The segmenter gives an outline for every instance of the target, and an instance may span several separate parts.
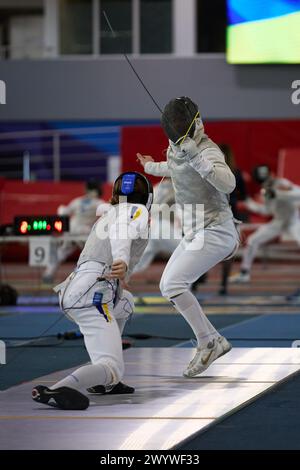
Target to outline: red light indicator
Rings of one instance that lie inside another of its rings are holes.
[[[55,230],[59,231],[57,232],[62,232],[62,222],[57,220],[54,222],[54,226]]]
[[[23,234],[27,233],[28,224],[27,221],[22,221],[20,227],[20,232]]]
[[[48,232],[50,229],[51,231],[51,227],[49,223],[46,228]]]

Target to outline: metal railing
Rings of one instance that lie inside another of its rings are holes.
[[[119,153],[119,126],[96,126],[94,127],[71,127],[59,129],[19,131],[5,132],[0,133],[0,174],[6,178],[22,179],[26,181],[31,180],[53,179],[55,181],[62,179],[84,179],[96,175],[105,180],[107,169],[107,161],[110,155],[115,155]]]

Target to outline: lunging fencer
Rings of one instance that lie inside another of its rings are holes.
[[[167,152],[167,161],[156,163],[151,156],[136,154],[146,173],[158,176],[171,177],[174,188],[176,202],[183,212],[183,229],[184,237],[169,260],[161,278],[160,287],[163,296],[169,299],[190,325],[197,339],[197,348],[195,356],[182,374],[186,377],[192,377],[205,371],[214,360],[230,351],[232,345],[217,332],[205,315],[195,296],[190,291],[190,286],[201,276],[222,260],[233,255],[239,244],[239,237],[235,225],[233,215],[228,202],[229,194],[235,189],[235,177],[225,162],[224,155],[216,144],[204,134],[204,128],[197,105],[188,97],[173,98],[165,107],[162,116],[162,126],[169,140],[169,146]]]
[[[246,283],[250,281],[252,264],[260,247],[276,238],[284,233],[288,233],[300,246],[300,220],[299,216],[300,194],[300,187],[286,179],[273,177],[269,167],[266,165],[259,165],[253,169],[253,179],[261,185],[261,191],[263,199],[263,203],[259,203],[250,198],[245,201],[245,204],[248,209],[259,214],[273,216],[271,221],[264,224],[248,237],[246,247],[243,252],[243,256],[241,265],[240,272],[234,275],[230,278],[230,282],[235,283]]]
[[[89,398],[82,392],[97,393],[133,393],[134,389],[121,383],[124,372],[124,366],[121,336],[126,322],[134,308],[133,296],[127,291],[121,289],[120,280],[128,280],[135,266],[141,257],[148,241],[149,215],[153,197],[152,185],[144,175],[130,171],[119,176],[114,184],[110,210],[94,224],[78,261],[76,270],[62,283],[54,289],[58,293],[61,310],[77,324],[84,338],[85,345],[92,364],[81,367],[68,376],[49,388],[40,384],[32,390],[32,397],[35,401],[64,409],[86,409],[89,405]]]

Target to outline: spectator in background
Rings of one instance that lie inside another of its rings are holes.
[[[93,180],[86,183],[85,192],[83,196],[74,199],[66,206],[62,205],[58,207],[57,215],[66,215],[70,216],[70,235],[88,235],[92,227],[96,220],[96,212],[99,205],[106,204],[101,198],[102,192],[101,184]],[[43,275],[43,283],[52,283],[58,268],[78,247],[82,249],[84,242],[63,241],[61,245],[58,246],[56,254],[53,259],[51,259]],[[100,215],[98,210],[98,216]]]
[[[230,202],[231,208],[235,217],[240,220],[245,218],[245,214],[239,213],[238,206],[238,201],[244,201],[248,198],[246,186],[241,169],[237,168],[233,152],[231,148],[228,144],[220,144],[219,146],[225,157],[225,161],[231,170],[234,174],[236,179],[236,187],[234,191],[230,195]]]
[[[247,191],[245,182],[242,173],[236,166],[234,155],[231,148],[228,144],[220,144],[219,146],[225,157],[226,164],[228,165],[232,172],[235,176],[236,180],[236,186],[234,191],[230,194],[229,198],[232,211],[235,219],[245,221],[245,215],[239,212],[238,205],[238,201],[245,201],[247,198]],[[219,292],[220,295],[227,295],[227,287],[232,265],[234,258],[227,260],[223,261],[222,266],[222,275],[221,286]]]

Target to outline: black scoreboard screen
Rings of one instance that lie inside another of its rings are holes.
[[[14,219],[14,231],[15,235],[28,235],[33,236],[40,235],[61,234],[69,231],[69,216],[31,216],[26,215],[22,216],[16,216]]]

